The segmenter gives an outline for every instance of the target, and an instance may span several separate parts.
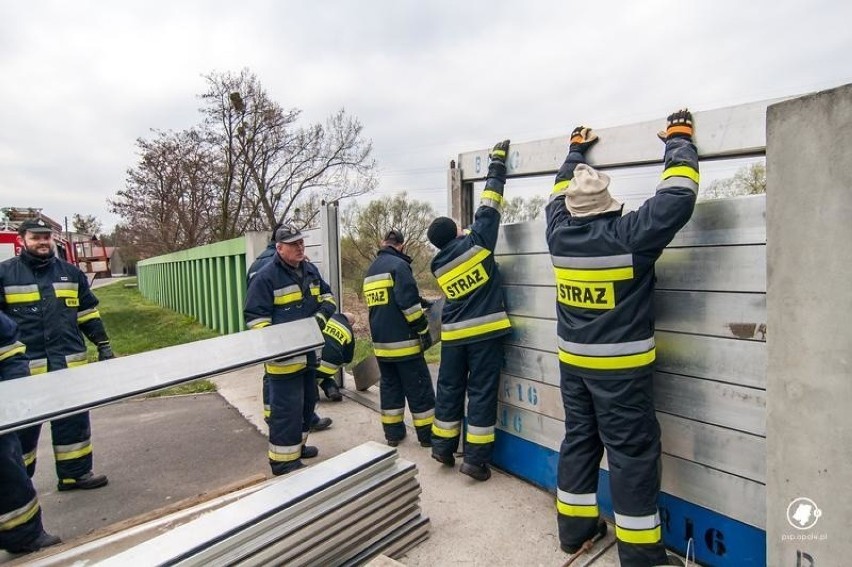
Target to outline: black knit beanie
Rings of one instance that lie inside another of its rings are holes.
[[[441,249],[457,237],[458,232],[456,223],[450,217],[438,217],[430,225],[427,231],[427,236],[430,242],[439,249]]]

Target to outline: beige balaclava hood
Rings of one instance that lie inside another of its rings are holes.
[[[622,210],[622,204],[611,196],[608,190],[610,178],[606,173],[599,172],[586,164],[578,164],[574,171],[574,176],[566,190],[566,207],[573,217],[584,217]]]

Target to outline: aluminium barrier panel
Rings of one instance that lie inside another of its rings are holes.
[[[765,565],[766,552],[766,251],[765,196],[757,196],[700,202],[691,220],[657,262],[655,403],[662,432],[662,491],[660,509],[665,545],[684,554],[689,544],[703,565]],[[499,394],[497,433],[494,464],[549,490],[555,490],[558,453],[564,434],[564,413],[560,392],[556,337],[555,282],[545,239],[545,223],[540,220],[502,226],[495,255],[503,274],[507,307],[515,329],[505,343],[505,361]],[[663,120],[598,131],[602,140],[588,155],[591,164],[612,173],[611,192],[632,208],[653,194],[661,167],[662,147],[655,134]],[[702,168],[707,160],[760,156],[764,151],[766,102],[694,114]],[[510,148],[508,194],[513,178],[555,173],[566,155],[567,137],[514,145]],[[471,220],[474,182],[482,180],[487,166],[487,149],[459,155],[461,170],[449,173],[452,215],[464,224]],[[651,170],[657,178],[648,177],[644,194],[618,193],[636,169]],[[598,495],[602,509],[612,517],[606,458],[602,460]],[[540,179],[539,194],[549,195],[553,177]]]

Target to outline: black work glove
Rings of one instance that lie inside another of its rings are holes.
[[[427,310],[431,308],[434,302],[423,298],[421,298],[420,301],[421,307],[425,310]]]
[[[98,361],[102,361],[111,359],[115,358],[115,357],[110,344],[108,340],[103,342],[97,343],[96,347],[98,354]]]
[[[599,139],[598,135],[591,130],[593,129],[583,126],[578,126],[571,133],[569,144],[569,152],[578,152],[584,155]]]
[[[505,164],[508,153],[510,142],[508,139],[501,142],[498,142],[492,149],[489,154],[489,157],[492,162],[496,160]]]
[[[314,317],[318,325],[321,332],[324,330],[327,322],[327,318],[321,313],[315,313]]]
[[[433,344],[432,338],[429,332],[426,332],[419,335],[420,343],[421,343],[422,351],[425,353]]]
[[[658,136],[663,142],[676,138],[684,138],[691,141],[694,131],[691,111],[685,108],[672,113],[667,118],[667,126],[665,131],[658,132]]]

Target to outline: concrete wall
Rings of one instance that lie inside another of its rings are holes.
[[[852,519],[852,380],[852,295],[849,276],[852,272],[852,84],[832,90],[770,106],[767,115],[767,198],[768,410],[767,546],[769,566],[816,567],[847,565],[852,561],[852,541],[847,530]]]

